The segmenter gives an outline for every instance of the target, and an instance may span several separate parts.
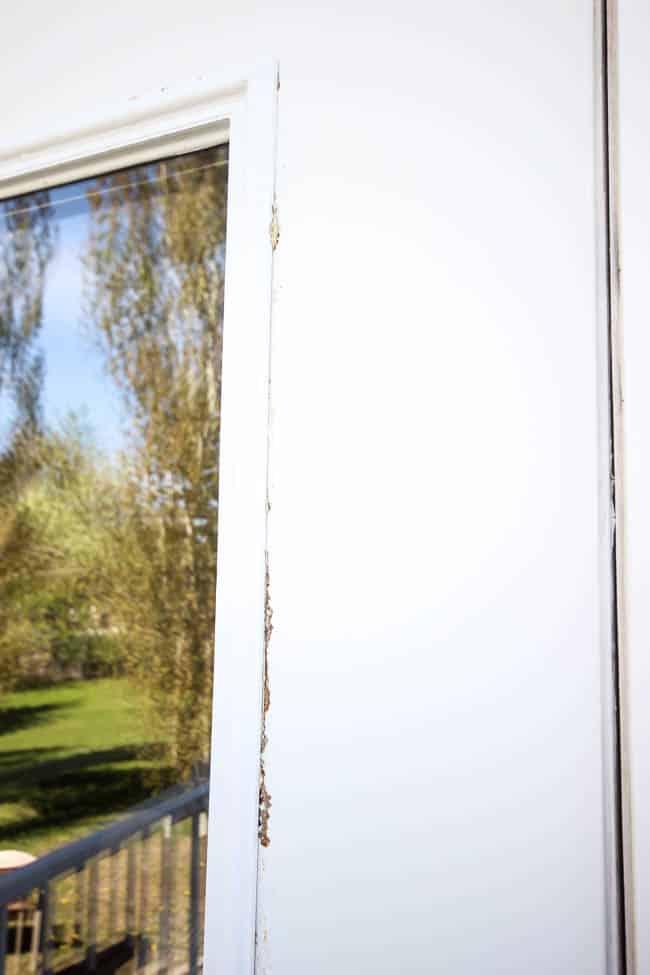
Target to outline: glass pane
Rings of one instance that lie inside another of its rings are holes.
[[[201,963],[216,575],[222,329],[228,152],[223,146],[0,202],[0,907],[0,954],[6,971],[199,971]]]

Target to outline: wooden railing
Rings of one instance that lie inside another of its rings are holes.
[[[90,973],[109,975],[128,964],[130,972],[198,975],[202,967],[201,948],[204,908],[204,885],[207,832],[208,783],[204,782],[182,789],[176,789],[142,805],[126,817],[79,840],[48,853],[33,862],[0,877],[0,975],[51,975],[84,975]]]

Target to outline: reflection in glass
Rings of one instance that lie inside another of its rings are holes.
[[[199,971],[201,962],[216,573],[222,323],[226,218],[227,148],[223,146],[0,202],[0,965],[7,971]]]

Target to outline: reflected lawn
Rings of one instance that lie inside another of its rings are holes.
[[[35,690],[23,691],[4,696],[0,703],[0,849],[15,847],[38,855],[100,827],[152,793],[151,772],[162,765],[162,746],[151,737],[151,728],[142,699],[125,680],[100,679]]]

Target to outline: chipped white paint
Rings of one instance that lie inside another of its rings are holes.
[[[277,72],[271,61],[248,71],[232,71],[185,85],[165,87],[145,97],[132,97],[115,106],[96,107],[91,120],[76,131],[64,131],[44,145],[2,147],[0,162],[0,197],[71,181],[104,171],[228,141],[230,148],[221,419],[218,577],[219,607],[216,622],[215,682],[208,855],[205,961],[206,971],[241,972],[253,970],[257,889],[257,815],[265,614],[264,564],[266,545],[267,452],[270,319],[272,259],[265,230],[273,214]]]
[[[277,207],[274,203],[272,211],[272,216],[269,229],[269,233],[272,250],[275,251],[278,245],[280,233]]]

